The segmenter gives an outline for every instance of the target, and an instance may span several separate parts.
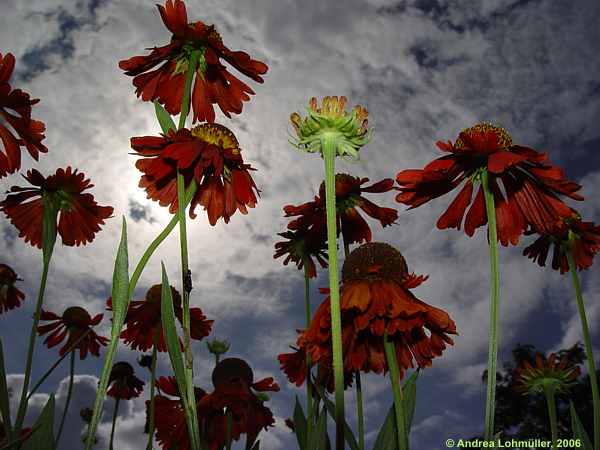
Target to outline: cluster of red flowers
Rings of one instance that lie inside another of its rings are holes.
[[[416,298],[410,291],[422,283],[427,277],[409,274],[404,257],[392,246],[382,243],[366,243],[354,250],[345,261],[342,271],[342,284],[340,288],[340,302],[342,318],[342,343],[347,385],[353,372],[369,372],[382,373],[388,370],[384,349],[384,334],[386,330],[389,341],[394,342],[401,378],[405,369],[414,367],[413,359],[419,367],[429,367],[434,357],[441,355],[447,344],[454,344],[448,334],[457,334],[455,324],[447,313]],[[295,352],[279,355],[279,360],[290,381],[299,385],[303,383],[307,374],[305,363],[307,353],[313,363],[323,365],[330,373],[332,361],[330,297],[327,297],[318,308],[307,330],[300,334]],[[332,384],[328,383],[328,389],[333,390]]]
[[[301,269],[307,264],[309,277],[316,277],[316,268],[313,257],[320,263],[323,268],[327,267],[326,242],[327,236],[326,219],[325,190],[324,183],[321,183],[318,196],[312,201],[296,206],[288,205],[283,208],[286,217],[295,217],[288,225],[288,231],[278,234],[289,240],[276,243],[274,258],[278,258],[287,254],[284,265],[292,261]],[[385,193],[393,189],[393,179],[385,179],[366,187],[361,187],[370,179],[356,177],[346,174],[337,174],[335,178],[337,225],[337,234],[341,233],[346,244],[370,242],[372,238],[372,232],[366,221],[359,212],[358,208],[371,217],[379,221],[383,227],[393,224],[399,215],[394,208],[380,207],[363,196],[364,193]]]
[[[264,405],[264,401],[254,392],[279,391],[279,386],[269,377],[254,383],[253,371],[246,362],[238,358],[227,358],[215,366],[212,375],[214,390],[210,393],[195,387],[196,407],[202,436],[211,450],[216,450],[225,445],[227,437],[227,419],[231,416],[231,439],[237,441],[243,433],[251,440],[256,439],[261,430],[274,425],[273,413]],[[178,387],[174,377],[160,377],[155,384],[161,393],[155,397],[155,407],[157,438],[163,448],[171,448],[176,445],[180,450],[190,450],[190,445],[185,416]],[[147,409],[151,402],[147,401]]]
[[[15,57],[10,53],[4,54],[0,53],[0,119],[0,136],[4,149],[0,154],[0,179],[19,170],[21,166],[21,147],[24,146],[36,161],[41,153],[47,153],[47,148],[42,144],[45,128],[44,122],[31,119],[32,106],[39,102],[39,99],[31,99],[29,94],[19,89],[13,89],[9,82],[15,67]],[[7,126],[3,124],[3,121],[11,126],[18,136],[17,138]],[[9,111],[13,111],[16,115]]]

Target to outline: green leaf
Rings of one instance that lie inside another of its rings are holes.
[[[187,403],[185,379],[185,373],[184,362],[180,346],[180,341],[176,329],[175,318],[172,294],[167,273],[163,263],[161,263],[162,271],[161,311],[161,317],[165,340],[173,369],[181,396],[185,404]]]
[[[10,414],[8,388],[6,382],[6,374],[5,370],[4,361],[3,348],[1,338],[0,340],[0,413],[2,417],[2,420],[5,425],[6,429],[9,430],[12,428]]]
[[[581,444],[580,448],[584,450],[594,450],[590,439],[585,430],[581,421],[578,416],[572,401],[570,401],[571,425],[572,425],[573,435],[573,439],[579,439]]]
[[[326,450],[327,440],[327,413],[326,408],[324,405],[320,414],[318,413],[317,423],[316,427],[312,427],[310,433],[307,438],[307,450]]]
[[[395,418],[395,412],[393,402],[389,409],[384,422],[380,429],[377,437],[372,450],[393,450],[397,449],[396,431]]]
[[[332,419],[335,421],[335,405],[331,400],[326,397],[322,389],[313,384],[314,389],[312,390],[317,392],[318,396],[322,399],[327,410]],[[357,441],[349,424],[345,420],[344,427],[344,434],[345,440],[352,450],[359,450],[359,446]]]
[[[161,263],[162,271],[161,312],[162,325],[169,357],[174,371],[177,383],[186,415],[186,421],[192,444],[192,448],[205,448],[203,443],[197,441],[199,435],[198,424],[195,418],[187,396],[185,367],[181,349],[179,337],[176,330],[175,318],[172,294],[170,284],[164,263]]]
[[[297,396],[296,396],[293,416],[294,424],[294,432],[296,436],[300,450],[307,450],[307,423],[305,415]]]
[[[388,411],[388,413],[376,439],[373,450],[393,450],[397,449],[395,414],[394,404],[392,404]],[[402,401],[405,412],[406,424],[407,432],[410,432],[416,404],[416,383],[418,375],[418,371],[414,371],[405,383],[403,387],[403,397]]]
[[[154,101],[155,113],[162,130],[164,134],[168,134],[168,130],[172,129],[176,132],[176,126],[171,116],[158,101]]]
[[[129,301],[129,275],[127,233],[127,226],[125,218],[123,216],[122,225],[121,237],[115,260],[113,275],[112,295],[113,311],[113,319],[110,342],[108,346],[94,405],[94,411],[88,429],[85,450],[91,450],[94,443],[94,439],[102,410],[102,406],[106,393],[110,374],[119,339],[120,334],[128,307]]]
[[[51,394],[45,406],[37,420],[33,428],[34,430],[21,446],[21,450],[54,450],[54,437],[53,433],[55,401],[54,400],[54,394]]]
[[[405,413],[406,423],[406,428],[408,434],[411,428],[416,405],[416,384],[418,376],[419,371],[414,371],[405,383],[403,387],[403,397],[402,402]]]
[[[42,248],[44,264],[49,264],[50,259],[54,248],[57,236],[57,224],[56,226],[58,210],[47,194],[42,196],[43,211],[42,230]]]

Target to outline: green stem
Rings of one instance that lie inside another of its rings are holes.
[[[28,401],[31,397],[59,364],[73,351],[74,351],[79,343],[92,331],[89,327],[66,351],[46,372],[34,386],[29,392],[27,399]]]
[[[490,254],[490,268],[491,280],[490,295],[491,299],[490,308],[490,330],[487,375],[487,394],[485,416],[485,428],[484,439],[491,440],[494,434],[494,427],[495,405],[497,358],[498,346],[498,312],[500,296],[500,276],[498,268],[498,244],[494,197],[489,185],[489,180],[487,171],[483,171],[481,177],[481,181],[484,193],[488,225],[488,235]]]
[[[113,446],[114,436],[116,424],[116,420],[118,413],[118,411],[120,400],[119,398],[115,398],[115,402],[113,414],[111,431],[109,445],[109,450],[113,450]]]
[[[183,321],[182,325],[184,334],[185,370],[185,375],[186,395],[188,399],[187,403],[192,424],[192,429],[190,430],[192,446],[194,450],[199,446],[198,424],[195,396],[193,381],[193,356],[191,346],[190,317],[190,312],[188,282],[187,283],[189,268],[186,222],[185,181],[183,175],[177,169],[177,188],[179,227],[182,281],[183,287],[182,291],[183,307]],[[186,76],[180,115],[178,129],[182,129],[185,125],[186,119],[189,112],[192,82],[200,54],[196,51],[191,55]]]
[[[363,401],[363,397],[360,371],[355,371],[356,387],[357,413],[358,426],[359,444],[359,450],[364,450],[365,448],[364,418]]]
[[[148,433],[149,435],[146,450],[152,450],[153,448],[155,421],[155,384],[156,374],[157,352],[157,338],[158,334],[155,332],[154,339],[154,343],[152,353],[151,369],[150,386],[150,396],[149,419],[149,424]]]
[[[557,446],[558,438],[558,426],[556,409],[554,393],[554,388],[548,386],[544,386],[544,393],[546,398],[549,417],[551,430],[552,445],[552,449],[556,450]]]
[[[64,407],[63,412],[55,443],[55,445],[58,449],[58,443],[60,439],[65,422],[72,395],[73,386],[74,378],[75,356],[75,350],[71,350],[70,368],[69,377],[69,382],[66,401]]]
[[[176,213],[164,229],[150,244],[140,259],[134,270],[130,279],[129,288],[129,298],[132,298],[139,279],[146,265],[154,252],[167,237],[175,227],[179,221],[179,217]],[[193,181],[186,191],[185,204],[186,208],[191,201],[197,190],[197,184]]]
[[[337,151],[336,135],[325,134],[322,138],[321,146],[325,165],[325,179],[327,226],[330,299],[333,359],[335,398],[336,442],[336,450],[344,450],[344,426],[345,422],[343,353],[341,331],[341,315],[339,293],[337,258],[337,236],[335,182],[335,159]]]
[[[566,253],[573,284],[575,290],[577,305],[581,323],[584,343],[586,354],[588,373],[592,391],[593,412],[594,420],[594,448],[600,449],[600,400],[595,362],[592,350],[592,345],[590,333],[586,315],[584,302],[580,283],[578,278],[576,266],[572,251],[569,247]]]
[[[408,436],[406,428],[406,421],[405,414],[402,402],[402,388],[400,382],[400,377],[397,362],[395,345],[388,340],[387,328],[384,333],[384,347],[388,364],[393,394],[397,432],[398,450],[409,450]]]
[[[355,372],[356,385],[357,419],[359,442],[358,442],[360,450],[364,450],[365,446],[364,425],[364,419],[363,398],[361,378],[360,371]],[[350,252],[350,248],[349,244],[346,240],[342,234],[343,243],[345,259],[349,257]]]
[[[27,395],[31,375],[33,356],[37,332],[37,328],[40,320],[41,312],[47,280],[51,256],[51,254],[43,258],[43,268],[34,315],[34,319],[30,333],[28,350],[26,362],[26,366],[19,406],[14,429],[17,435],[20,431],[22,427],[28,406]]]
[[[313,421],[312,394],[312,390],[311,383],[309,383],[311,372],[311,358],[307,351],[306,359],[307,381],[307,435],[310,435],[312,427]],[[307,257],[304,262],[304,294],[306,318],[306,328],[308,329],[310,325],[311,319],[310,289],[310,284],[309,269]]]

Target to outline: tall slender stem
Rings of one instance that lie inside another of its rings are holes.
[[[389,341],[387,332],[387,328],[384,332],[384,347],[388,364],[393,394],[397,432],[398,450],[408,450],[409,448],[408,435],[406,427],[406,421],[404,409],[402,402],[402,389],[399,378],[400,378],[397,362],[396,351],[395,344]]]
[[[151,365],[150,390],[149,424],[148,431],[149,436],[147,445],[146,450],[152,450],[153,448],[154,433],[155,423],[155,386],[156,372],[157,354],[157,350],[158,338],[157,340],[158,333],[155,333],[153,339],[153,345]]]
[[[355,372],[356,385],[357,413],[359,443],[359,450],[365,450],[365,442],[364,421],[363,398],[361,378],[360,371]]]
[[[150,244],[140,259],[134,270],[130,279],[128,295],[130,300],[132,298],[139,279],[144,269],[153,253],[168,236],[175,227],[179,221],[179,217],[176,213],[168,224]],[[185,202],[185,207],[187,207],[197,190],[197,184],[193,181],[186,191]]]
[[[600,400],[596,370],[596,366],[593,354],[591,338],[588,324],[586,316],[585,306],[576,266],[571,248],[569,248],[566,253],[573,284],[575,290],[577,305],[581,323],[584,343],[586,354],[586,360],[592,392],[593,413],[594,427],[594,448],[600,449]]]
[[[183,175],[177,169],[177,188],[179,227],[182,282],[183,287],[182,291],[183,305],[183,320],[185,363],[185,379],[187,402],[191,414],[192,428],[189,432],[195,434],[198,429],[198,422],[196,410],[196,404],[193,380],[193,356],[191,346],[190,315],[190,311],[189,296],[191,288],[191,275],[189,271],[186,222],[185,187],[185,181]],[[192,82],[200,54],[196,51],[192,53],[188,64],[180,115],[178,129],[182,129],[185,125],[186,119],[189,112]],[[191,436],[191,441],[193,444],[199,441],[199,436]]]
[[[58,444],[63,430],[72,394],[74,378],[75,356],[75,350],[73,349],[70,353],[71,357],[70,359],[70,363],[69,382],[67,396],[64,407],[63,412],[55,443],[55,445],[58,449]]]
[[[307,383],[306,390],[307,388],[307,435],[311,434],[313,422],[312,393],[312,386],[310,382],[311,368],[311,359],[310,354],[307,353],[306,357]],[[311,317],[310,292],[310,286],[309,267],[307,257],[304,262],[304,294],[306,318],[306,328],[310,327]]]
[[[365,446],[364,425],[364,419],[363,398],[361,378],[360,371],[355,371],[356,387],[356,396],[357,416],[357,420],[359,440],[358,444],[360,450],[364,450]],[[350,253],[350,247],[342,232],[342,236],[344,251],[345,259],[347,259]]]
[[[494,197],[489,185],[489,180],[487,171],[482,171],[481,180],[484,194],[488,225],[488,235],[490,254],[490,273],[491,277],[490,296],[490,330],[487,373],[487,394],[485,414],[485,426],[484,439],[491,440],[494,434],[494,426],[497,360],[498,344],[498,312],[500,297],[500,277],[498,267],[498,244]]]
[[[557,415],[555,401],[554,393],[555,389],[549,386],[544,386],[544,392],[546,399],[548,411],[551,430],[552,445],[552,449],[555,450],[557,449],[558,435],[558,428]]]
[[[113,450],[114,434],[115,434],[116,420],[118,414],[118,410],[120,401],[119,397],[115,398],[115,403],[113,413],[112,423],[111,430],[109,445],[109,450]]]
[[[341,315],[339,294],[337,254],[337,231],[335,185],[335,159],[337,151],[335,135],[326,134],[322,137],[321,146],[325,163],[325,179],[328,249],[329,279],[332,339],[333,361],[335,396],[336,442],[336,450],[344,450],[344,426],[345,422],[343,354],[341,332]]]
[[[89,328],[81,334],[66,351],[46,372],[34,386],[29,392],[27,397],[28,401],[31,397],[59,364],[73,351],[75,350],[77,346],[93,329]]]
[[[43,257],[43,268],[34,315],[34,319],[30,333],[28,351],[27,355],[25,372],[19,406],[14,429],[17,436],[20,431],[26,414],[28,404],[27,395],[31,374],[33,357],[38,325],[40,320],[41,312],[47,280],[51,256]]]

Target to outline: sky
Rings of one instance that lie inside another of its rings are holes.
[[[234,131],[261,193],[257,207],[211,227],[204,213],[188,223],[190,263],[194,278],[192,304],[216,321],[211,336],[231,341],[229,356],[243,357],[253,366],[256,379],[272,375],[283,388],[270,401],[277,425],[261,436],[261,448],[268,450],[295,448],[294,437],[282,422],[292,414],[294,396],[305,392],[288,383],[275,358],[295,343],[296,329],[304,327],[303,273],[272,258],[275,243],[287,224],[281,207],[312,200],[323,177],[321,158],[299,153],[288,144],[291,112],[303,111],[311,96],[346,95],[350,105],[361,104],[369,110],[369,123],[374,129],[373,140],[362,149],[359,163],[337,162],[338,171],[372,179],[394,178],[401,169],[419,168],[439,155],[434,142],[456,138],[461,130],[487,119],[506,127],[514,142],[549,153],[551,160],[564,168],[568,177],[582,184],[585,202],[577,206],[585,218],[600,220],[600,157],[597,148],[600,144],[600,59],[598,55],[600,4],[593,0],[559,2],[548,0],[343,0],[339,2],[275,0],[187,0],[188,18],[215,25],[229,49],[245,51],[270,66],[263,85],[241,77],[257,93],[231,121],[217,111],[217,121]],[[92,192],[99,203],[116,209],[92,244],[78,248],[57,246],[53,256],[44,308],[60,313],[69,306],[83,306],[92,313],[106,313],[98,332],[108,336],[110,323],[105,307],[123,215],[128,220],[130,267],[169,220],[168,212],[147,198],[137,185],[140,177],[128,143],[132,136],[156,135],[159,131],[151,105],[136,98],[130,79],[118,69],[118,61],[143,53],[145,48],[167,44],[170,38],[153,2],[144,0],[2,0],[0,20],[0,53],[12,52],[18,60],[11,84],[41,99],[32,116],[45,122],[48,153],[35,162],[24,155],[21,173],[34,166],[45,175],[69,165],[85,173],[95,185]],[[410,446],[415,450],[443,449],[445,438],[467,438],[482,432],[485,390],[480,378],[487,362],[489,275],[487,242],[481,229],[470,239],[462,232],[437,230],[434,223],[454,196],[447,196],[411,211],[396,203],[392,192],[369,197],[378,204],[399,209],[397,224],[384,230],[371,220],[374,240],[393,244],[403,253],[411,271],[431,277],[414,291],[418,298],[447,311],[457,324],[456,342],[420,378]],[[545,352],[571,346],[582,338],[570,279],[523,258],[524,238],[516,247],[500,249],[502,287],[499,361],[507,361],[515,344],[528,343]],[[23,280],[18,286],[27,294],[24,306],[0,316],[10,387],[20,393],[29,326],[41,270],[41,253],[17,239],[15,230],[4,217],[0,222],[0,261],[11,265]],[[102,359],[77,360],[74,397],[60,449],[81,449],[79,409],[92,405]],[[392,400],[388,377],[364,376],[367,441],[370,446]],[[160,282],[160,262],[165,261],[171,280],[180,280],[178,235],[174,232],[155,254],[141,277],[134,299],[141,299],[150,286]],[[116,435],[119,450],[145,449],[141,433],[145,417],[143,397],[121,406]],[[580,273],[595,350],[600,352],[599,268]],[[28,420],[32,421],[52,391],[56,393],[59,415],[67,394],[68,364],[64,363],[32,398]],[[212,359],[201,342],[194,349],[196,384],[209,388]],[[56,360],[56,349],[47,350],[38,339],[33,372],[34,381]],[[113,400],[108,400],[98,436],[104,449],[110,428]],[[323,298],[317,288],[327,286],[327,274],[323,270],[310,287],[314,309]],[[148,379],[135,362],[137,355],[120,345],[116,360],[132,361],[140,378]],[[0,191],[26,183],[16,174],[0,180]],[[169,374],[168,356],[160,355],[158,375]],[[346,393],[348,411],[354,411],[354,393]]]

